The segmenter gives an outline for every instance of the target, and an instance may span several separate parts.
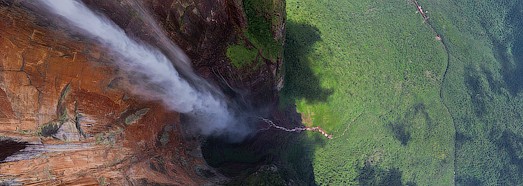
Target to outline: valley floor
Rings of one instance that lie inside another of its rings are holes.
[[[521,35],[515,32],[521,27],[521,1],[492,2],[460,1],[419,1],[429,19],[425,21],[412,1],[399,0],[387,1],[313,1],[287,0],[288,21],[285,54],[286,83],[282,92],[281,105],[296,104],[305,126],[319,126],[334,135],[332,141],[309,133],[312,160],[315,183],[323,185],[358,184],[368,185],[385,184],[427,185],[437,183],[444,185],[461,184],[514,184],[521,183],[522,154],[523,130],[517,123],[521,123],[521,97],[519,93],[523,80],[518,73],[523,59],[517,51],[523,51]],[[291,157],[300,151],[289,151]]]

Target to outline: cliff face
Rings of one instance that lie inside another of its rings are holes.
[[[34,12],[22,3],[0,0],[0,115],[0,148],[18,147],[12,151],[0,152],[0,166],[0,183],[51,184],[146,184],[151,183],[185,185],[195,185],[224,181],[223,177],[207,166],[201,155],[198,139],[185,133],[179,114],[166,110],[160,103],[149,101],[126,93],[122,87],[126,84],[125,78],[119,77],[120,72],[111,65],[112,57],[107,54],[105,49],[54,24],[49,19]],[[142,3],[163,26],[169,37],[186,52],[200,75],[225,89],[242,90],[257,105],[274,101],[277,95],[278,83],[282,81],[281,66],[281,50],[270,56],[263,53],[263,45],[258,45],[247,36],[249,19],[240,0],[181,0],[161,1],[147,0]],[[147,36],[150,32],[138,15],[125,8],[133,1],[115,1],[85,0],[87,4],[106,14],[129,33],[153,44],[162,42]],[[240,45],[256,52],[256,60],[249,66],[235,67],[226,52],[231,45]],[[277,20],[266,29],[280,48],[283,41],[284,14],[281,8],[270,14],[260,13],[268,20]]]
[[[161,47],[163,41],[153,38],[150,28],[143,26],[148,24],[139,13],[129,11],[134,4],[142,4],[152,15],[154,19],[160,23],[169,38],[182,48],[192,61],[193,67],[201,76],[226,90],[232,89],[236,93],[241,94],[254,105],[258,106],[276,101],[278,91],[283,85],[282,63],[284,32],[285,34],[285,1],[281,0],[169,0],[162,1],[152,0],[146,0],[138,2],[132,1],[83,0],[88,4],[103,11],[109,17],[125,30],[134,34],[142,39]],[[252,58],[241,58],[234,54],[243,52],[252,53]],[[241,60],[244,65],[234,66],[236,60]],[[235,51],[230,49],[239,47],[247,51]]]

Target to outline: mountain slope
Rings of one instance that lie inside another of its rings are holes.
[[[314,143],[313,162],[315,179],[318,184],[365,184],[396,183],[425,185],[432,183],[454,184],[454,124],[439,95],[443,76],[447,63],[447,56],[444,47],[416,9],[413,3],[406,1],[341,1],[315,2],[291,0],[287,1],[288,21],[285,56],[286,80],[282,101],[296,104],[306,125],[320,126],[333,134],[334,140],[323,139],[320,143]]]

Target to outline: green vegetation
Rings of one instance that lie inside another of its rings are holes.
[[[256,59],[257,55],[257,54],[256,50],[250,49],[247,48],[241,45],[232,45],[227,48],[227,56],[231,61],[234,67],[239,68],[241,68],[252,63]]]
[[[523,181],[523,161],[522,157],[523,129],[521,114],[523,114],[523,95],[521,91],[523,83],[523,36],[521,32],[523,28],[523,0],[516,0],[496,1],[492,0],[474,1],[470,0],[460,1],[440,1],[436,2],[423,0],[424,6],[431,14],[431,20],[437,28],[444,36],[444,42],[448,44],[450,60],[450,67],[445,81],[443,95],[454,119],[456,130],[456,183],[466,185],[521,185]]]
[[[281,186],[285,186],[286,184],[282,177],[278,174],[276,167],[270,167],[266,166],[261,168],[256,172],[247,177],[242,183],[237,185],[254,185]],[[234,184],[229,184],[232,185],[236,185]]]
[[[38,135],[45,137],[50,137],[58,132],[59,129],[62,124],[61,122],[53,121],[50,122],[45,124],[41,125],[38,131]]]
[[[117,136],[113,133],[106,134],[104,133],[100,133],[95,135],[96,143],[97,144],[113,145],[116,137]]]
[[[59,120],[63,123],[68,117],[67,113],[67,109],[65,105],[64,106],[67,97],[69,94],[71,90],[71,86],[72,85],[68,84],[62,89],[57,105],[57,114],[58,120]]]
[[[239,41],[238,44],[235,44],[228,46],[226,54],[235,68],[241,68],[245,67],[255,62],[259,62],[263,60],[268,60],[274,62],[281,56],[283,48],[282,44],[283,38],[272,33],[279,33],[282,31],[275,30],[283,26],[283,21],[281,13],[286,11],[284,1],[262,0],[243,0],[244,9],[247,17],[247,28],[243,30],[244,36],[243,41]]]
[[[295,104],[306,125],[320,126],[334,135],[334,139],[328,140],[309,133],[310,140],[303,141],[314,147],[311,156],[315,182],[323,185],[340,185],[394,183],[428,185],[435,183],[449,185],[454,183],[454,126],[449,113],[440,98],[439,93],[447,61],[446,52],[441,42],[437,41],[429,26],[423,22],[414,5],[405,0],[379,1],[316,1],[288,0],[286,5],[288,18],[285,52],[285,64],[286,82],[282,95],[282,104]],[[289,161],[293,157],[304,156],[302,151],[289,151]]]
[[[99,176],[97,180],[99,185],[102,186],[106,186],[107,185],[106,180],[106,178],[102,176],[100,178]]]
[[[128,115],[125,119],[124,123],[127,125],[130,125],[135,123],[148,113],[150,109],[148,108],[144,108],[137,111],[133,114]]]
[[[247,16],[248,26],[245,35],[249,41],[253,44],[255,48],[259,50],[263,57],[272,61],[275,61],[282,51],[282,47],[281,42],[284,40],[277,40],[273,35],[273,27],[279,24],[279,18],[283,15],[279,15],[280,13],[285,11],[283,1],[263,0],[243,0],[244,8]]]
[[[437,1],[419,0],[430,18],[425,24],[411,1],[396,0],[388,1],[317,1],[287,0],[288,21],[285,53],[286,85],[282,93],[282,104],[295,104],[306,125],[320,126],[335,136],[333,140],[302,140],[315,148],[310,152],[291,150],[283,157],[296,166],[300,164],[291,160],[305,153],[311,156],[315,183],[329,185],[350,185],[354,184],[371,185],[389,184],[418,185],[520,185],[523,180],[523,99],[523,0]],[[434,37],[441,34],[443,41],[437,41]],[[317,139],[317,135],[309,134],[308,139]]]
[[[405,184],[403,184],[402,179],[401,181],[402,174],[397,168],[393,168],[389,170],[384,170],[374,166],[369,163],[366,163],[362,169],[361,169],[357,179],[361,185],[380,185],[385,186],[390,185],[416,185],[413,183],[409,182]]]

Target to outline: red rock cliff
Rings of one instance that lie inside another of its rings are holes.
[[[0,183],[47,185],[65,184],[86,185],[111,184],[122,185],[134,184],[138,185],[152,183],[182,185],[197,185],[222,182],[224,178],[205,164],[201,154],[198,140],[185,134],[179,114],[168,111],[159,103],[144,100],[125,92],[121,87],[125,80],[117,75],[119,70],[111,66],[111,56],[106,54],[104,49],[51,23],[46,17],[36,14],[22,3],[0,0],[0,145],[8,141],[18,142],[26,147],[23,152],[12,154],[0,164]],[[261,94],[270,96],[260,99],[258,103],[274,101],[277,93],[277,84],[282,81],[281,69],[281,56],[274,59],[264,59],[263,67],[249,70],[234,68],[225,54],[228,45],[245,40],[243,34],[248,22],[240,0],[180,0],[160,1],[148,0],[143,3],[167,31],[169,37],[185,51],[193,62],[195,68],[203,77],[223,86],[225,79],[234,88],[246,90],[254,97]],[[85,2],[105,13],[124,29],[151,43],[160,42],[147,37],[148,29],[141,20],[126,9],[127,1],[110,1],[86,0]],[[271,27],[275,40],[281,41],[283,37],[284,15],[278,24]]]

